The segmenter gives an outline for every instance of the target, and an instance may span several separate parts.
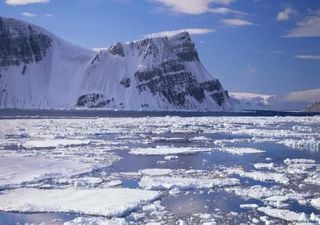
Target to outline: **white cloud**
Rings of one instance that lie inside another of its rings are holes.
[[[216,8],[212,8],[211,9],[210,4],[218,4],[229,5],[234,0],[181,0],[152,0],[152,1],[166,6],[169,10],[174,12],[187,14],[196,15],[207,13],[212,13],[221,14],[232,13],[245,14],[242,12],[223,7]]]
[[[53,14],[45,14],[46,17],[53,17]]]
[[[28,12],[22,12],[21,15],[28,17],[35,17],[38,15]]]
[[[291,38],[313,37],[320,37],[320,13],[319,11],[314,15],[308,16],[306,17],[301,21],[296,24],[296,27],[291,30],[288,31],[286,35],[282,36],[284,37]]]
[[[297,101],[301,101],[299,102],[305,101],[311,103],[315,103],[313,102],[319,101],[320,92],[320,88],[316,88],[318,89],[310,89],[308,90],[291,92],[281,98],[282,101],[286,101],[290,102]]]
[[[296,11],[293,9],[289,7],[287,8],[286,8],[282,11],[280,11],[277,15],[276,20],[279,21],[285,21],[289,20],[292,15],[296,14]]]
[[[212,3],[225,5],[229,5],[236,0],[212,0]]]
[[[242,19],[234,18],[236,19],[225,19],[221,21],[224,25],[237,27],[242,26],[248,26],[253,25],[253,23],[249,21]]]
[[[161,37],[172,36],[183,32],[187,32],[191,35],[198,35],[210,33],[215,31],[214,29],[202,28],[187,28],[189,29],[184,29],[169,31],[165,31],[144,35],[144,38],[152,38]]]
[[[308,60],[320,60],[320,55],[295,55],[294,57],[299,59]]]
[[[5,3],[9,5],[24,5],[38,3],[47,3],[51,0],[5,0]]]

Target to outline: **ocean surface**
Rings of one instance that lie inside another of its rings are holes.
[[[224,113],[176,112],[125,112],[94,110],[9,110],[0,110],[0,225],[29,224],[212,224],[320,224],[320,115],[315,113],[295,112],[249,111]],[[84,194],[79,197],[79,193],[84,190],[93,190],[97,197]],[[66,204],[63,200],[75,197],[83,204],[75,202]],[[53,196],[53,200],[38,197],[47,194]],[[68,190],[68,195],[62,195],[58,190]],[[116,201],[109,194],[117,191]],[[134,193],[128,195],[128,189]]]

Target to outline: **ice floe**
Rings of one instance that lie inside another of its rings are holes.
[[[114,218],[110,219],[102,218],[90,218],[82,217],[78,217],[74,219],[74,220],[63,223],[63,225],[126,225],[129,223],[123,218]]]
[[[0,157],[0,186],[12,185],[16,185],[20,184],[24,182],[28,182],[40,180],[49,178],[68,177],[82,173],[89,172],[94,168],[92,164],[85,163],[77,160],[72,160],[53,158],[55,159],[49,159],[42,157],[28,157],[21,155],[9,155],[4,157]]]
[[[266,182],[273,182],[285,184],[288,184],[290,180],[289,179],[285,174],[274,172],[269,172],[255,171],[247,172],[240,168],[232,168],[228,169],[228,171],[229,174],[236,174],[242,177],[250,178],[256,180]]]
[[[153,190],[157,190],[174,189],[174,188],[186,190],[187,189],[208,189],[217,187],[221,187],[237,185],[239,184],[239,180],[235,178],[217,178],[213,179],[180,177],[152,177],[144,176],[140,181],[139,183],[140,187],[147,189]]]
[[[86,145],[90,144],[90,140],[72,139],[38,139],[36,140],[30,140],[23,143],[22,146],[28,149],[39,148],[51,148],[64,147],[79,146]]]
[[[320,197],[318,198],[316,198],[311,200],[311,204],[316,208],[320,209]]]
[[[131,154],[140,155],[166,155],[185,154],[192,154],[200,152],[206,152],[211,151],[211,149],[205,148],[201,148],[185,147],[181,147],[163,146],[158,146],[154,148],[136,148],[131,150],[130,152]]]
[[[135,209],[141,207],[147,203],[156,199],[159,197],[159,192],[135,189],[116,188],[112,189],[77,189],[73,188],[44,190],[31,188],[23,188],[3,192],[0,196],[0,210],[5,211],[15,211],[32,213],[33,212],[53,212],[76,213],[100,216],[115,216],[117,217],[122,216]]]
[[[219,149],[221,151],[237,155],[252,154],[256,154],[266,152],[264,151],[259,149],[246,147],[223,147]]]
[[[259,207],[258,210],[269,216],[277,218],[288,221],[292,221],[297,222],[302,220],[303,222],[303,218],[301,218],[301,213],[297,213],[293,211],[291,211],[287,209],[280,209],[268,207]]]
[[[168,175],[174,171],[170,169],[160,169],[152,168],[150,169],[144,169],[140,171],[143,175],[152,176],[161,176]]]

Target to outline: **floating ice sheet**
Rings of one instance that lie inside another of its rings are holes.
[[[237,185],[239,184],[239,180],[234,178],[222,178],[208,179],[202,178],[170,177],[149,177],[147,176],[142,178],[139,184],[142,188],[154,190],[173,189],[173,188],[182,189],[207,189],[217,187],[221,187]]]
[[[237,155],[252,154],[256,154],[266,152],[264,151],[259,149],[246,147],[223,147],[219,150],[221,151]]]
[[[162,146],[158,146],[154,148],[137,148],[130,151],[131,154],[140,155],[166,155],[185,154],[192,154],[200,152],[204,152],[211,151],[211,149],[206,148],[202,148],[184,147],[180,147]]]
[[[58,159],[47,159],[43,157],[39,157],[35,156],[31,157],[25,157],[21,155],[15,155],[10,156],[0,157],[0,186],[11,185],[16,185],[25,182],[35,181],[48,178],[68,177],[82,173],[89,172],[93,169],[93,165],[76,160]]]
[[[43,190],[30,188],[31,189],[26,189],[18,189],[7,191],[0,195],[0,210],[4,211],[35,212],[52,212],[77,213],[100,216],[122,216],[128,212],[140,207],[149,202],[154,200],[159,197],[159,193],[155,191],[151,191],[135,189],[116,188],[114,189],[109,188],[105,189],[74,189],[76,188]]]
[[[39,148],[49,148],[64,147],[79,146],[86,145],[90,144],[90,140],[72,139],[39,139],[37,140],[30,140],[23,143],[22,146],[28,149]]]

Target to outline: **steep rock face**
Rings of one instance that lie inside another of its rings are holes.
[[[15,20],[0,17],[0,108],[70,108],[74,107],[103,108],[129,110],[177,110],[218,111],[230,108],[228,93],[224,91],[219,81],[211,77],[204,68],[199,59],[195,46],[188,33],[184,32],[171,37],[152,38],[126,43],[117,43],[109,48],[98,53],[68,43],[39,27]]]
[[[47,49],[51,46],[52,40],[50,37],[35,30],[33,28],[31,25],[25,26],[24,24],[18,23],[12,19],[0,18],[0,66],[9,66],[14,65],[18,66],[21,64],[28,64],[41,61],[46,55]]]
[[[195,46],[188,33],[185,32],[171,37],[157,38],[151,38],[123,44],[118,43],[107,50],[99,52],[94,59],[100,59],[95,61],[85,71],[81,85],[79,96],[91,93],[92,89],[97,93],[106,93],[103,95],[114,99],[114,101],[107,101],[106,107],[114,108],[138,110],[221,110],[230,108],[229,98],[227,92],[223,90],[219,80],[212,78],[203,67],[199,59]]]

